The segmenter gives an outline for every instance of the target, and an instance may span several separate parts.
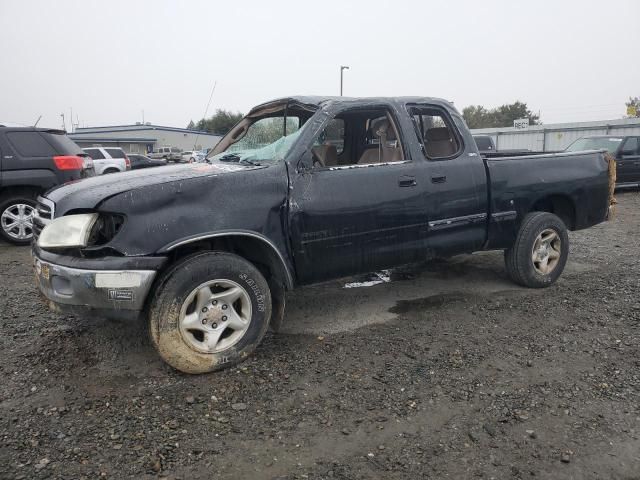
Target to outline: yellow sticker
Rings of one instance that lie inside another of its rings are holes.
[[[48,264],[42,263],[42,272],[41,274],[44,279],[48,280],[49,278],[50,273],[50,269]]]

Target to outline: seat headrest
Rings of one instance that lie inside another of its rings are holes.
[[[372,132],[375,136],[379,137],[386,134],[389,129],[389,121],[385,118],[381,118],[376,120],[371,123],[370,128]]]
[[[451,140],[451,135],[447,127],[439,127],[435,128],[431,128],[426,131],[425,136],[425,140],[430,141],[447,141]]]

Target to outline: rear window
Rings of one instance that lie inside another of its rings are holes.
[[[484,151],[493,150],[493,143],[491,138],[489,137],[473,137],[477,146],[478,150]]]
[[[126,156],[125,155],[122,149],[116,148],[105,148],[106,152],[113,158],[123,158]]]
[[[93,160],[100,160],[105,159],[104,155],[102,153],[99,149],[84,149],[84,152],[90,156]]]
[[[52,145],[46,141],[44,137],[39,132],[33,131],[19,131],[17,132],[9,132],[6,134],[9,141],[14,148],[20,155],[28,157],[44,157],[57,155],[57,153]]]
[[[63,155],[77,155],[83,153],[81,148],[72,140],[65,134],[61,133],[41,132],[41,134],[54,148],[58,154]]]

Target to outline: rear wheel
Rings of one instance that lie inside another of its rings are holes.
[[[149,313],[149,321],[152,340],[160,355],[169,365],[183,372],[193,374],[209,372],[233,366],[247,358],[254,350],[262,339],[268,327],[271,314],[271,296],[267,282],[257,268],[240,256],[224,252],[206,252],[187,258],[168,271],[158,286]]]
[[[505,264],[508,275],[514,282],[527,287],[536,288],[543,288],[551,285],[559,278],[567,262],[569,250],[569,240],[566,226],[558,216],[545,212],[535,212],[527,215],[522,222],[516,240],[511,248],[505,251]]]
[[[22,193],[7,197],[0,198],[0,237],[9,242],[18,245],[26,245],[30,243],[33,237],[33,215],[35,212],[36,203],[32,195],[27,193]]]

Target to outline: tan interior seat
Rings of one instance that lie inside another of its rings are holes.
[[[430,158],[448,157],[454,154],[457,149],[454,143],[449,129],[446,127],[429,128],[425,135],[425,146],[427,154]]]
[[[318,160],[326,167],[335,166],[338,164],[337,152],[337,148],[333,145],[323,144],[325,145],[319,145],[312,148],[313,153]]]
[[[358,164],[370,164],[402,161],[402,152],[393,127],[387,118],[383,118],[376,121],[370,128],[378,139],[378,148],[373,148],[365,150],[359,159]]]

